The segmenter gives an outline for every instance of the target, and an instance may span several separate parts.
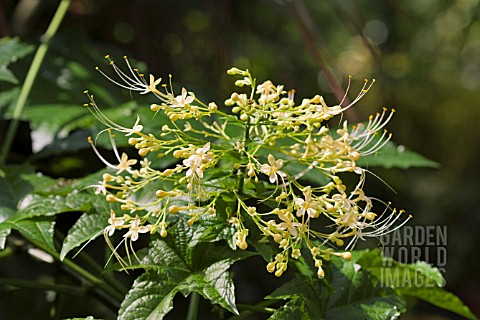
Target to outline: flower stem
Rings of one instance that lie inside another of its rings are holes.
[[[187,317],[186,319],[189,320],[195,320],[197,319],[198,309],[200,297],[198,293],[196,292],[192,292],[190,296],[190,300]]]
[[[83,268],[71,260],[66,258],[62,261],[59,253],[45,246],[40,242],[30,237],[26,237],[34,246],[50,254],[53,258],[59,261],[64,265],[74,272],[78,275],[84,278],[91,283],[101,289],[106,293],[118,303],[122,301],[124,297],[123,294],[118,291],[113,287],[94,275]]]
[[[241,169],[241,173],[239,176],[238,195],[241,196],[243,195],[244,182],[246,175],[246,167],[242,167]],[[249,120],[245,126],[244,137],[243,142],[244,146],[244,150],[245,151],[241,152],[241,158],[248,151],[246,150],[249,139],[249,137],[250,125]]]
[[[4,278],[0,278],[0,285],[10,286],[18,288],[22,288],[37,289],[46,291],[48,290],[65,293],[77,295],[82,295],[87,292],[86,288],[68,285],[63,285],[57,284],[47,283],[43,281],[36,281],[20,279]]]
[[[49,26],[45,34],[41,38],[41,43],[37,50],[29,69],[14,108],[10,125],[6,134],[6,138],[0,153],[0,165],[4,164],[14,139],[22,113],[36,77],[43,61],[48,50],[50,41],[56,33],[65,15],[70,4],[71,0],[61,0],[61,1]]]

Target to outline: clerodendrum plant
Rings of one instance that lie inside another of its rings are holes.
[[[160,102],[149,107],[153,113],[163,112],[169,119],[160,132],[145,132],[138,118],[132,128],[126,128],[111,121],[96,104],[93,95],[86,92],[91,102],[85,105],[106,127],[118,163],[110,163],[100,154],[91,138],[90,143],[100,159],[111,169],[95,187],[97,193],[104,194],[107,202],[120,204],[120,210],[112,210],[104,231],[105,238],[121,265],[127,269],[132,262],[132,256],[140,262],[132,246],[142,233],[156,234],[166,238],[171,224],[178,223],[178,215],[188,216],[187,225],[191,226],[200,220],[221,218],[234,229],[231,248],[244,250],[255,242],[272,242],[278,246],[278,251],[266,266],[267,271],[281,277],[292,259],[298,259],[309,251],[320,278],[326,276],[322,266],[335,255],[349,261],[352,257],[351,251],[358,239],[381,236],[397,229],[409,220],[409,216],[392,208],[390,204],[366,195],[363,189],[369,171],[356,164],[360,158],[378,152],[392,137],[384,128],[396,110],[385,110],[369,118],[368,122],[350,127],[345,120],[337,130],[331,130],[326,122],[354,105],[369,91],[373,83],[366,80],[357,97],[347,105],[328,106],[321,95],[295,102],[294,90],[286,91],[283,86],[266,81],[258,85],[249,71],[232,68],[227,73],[238,78],[234,83],[245,92],[234,92],[225,102],[226,108],[219,108],[215,102],[203,102],[193,93],[182,87],[181,94],[175,95],[170,79],[168,86],[152,75],[147,78],[125,60],[126,68],[125,72],[107,56],[117,76],[111,77],[97,68],[105,76],[120,87],[143,94],[153,94]],[[136,148],[142,160],[132,159],[117,150],[113,131],[129,137],[128,143]],[[175,165],[162,170],[153,168],[148,158],[151,154],[161,157],[171,155],[178,160]],[[117,252],[117,247],[109,238],[116,232],[123,232],[123,239],[129,262]],[[354,176],[356,181],[351,186],[344,182],[344,176]],[[143,190],[152,193],[147,202],[139,195]],[[315,184],[301,179],[307,174],[316,178]],[[255,240],[249,241],[249,234],[258,234]]]

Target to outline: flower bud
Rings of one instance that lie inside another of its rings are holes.
[[[155,112],[161,109],[161,106],[156,104],[152,104],[150,107],[151,111],[154,111]]]
[[[272,273],[275,269],[276,262],[275,261],[273,262],[268,263],[266,268],[269,273]]]
[[[233,67],[227,70],[227,74],[232,75],[237,75],[235,74],[244,75],[245,73],[245,71],[243,71],[235,67]]]
[[[341,257],[347,261],[349,261],[352,257],[352,256],[351,252],[345,252],[341,254]]]

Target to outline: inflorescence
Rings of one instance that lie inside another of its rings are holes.
[[[157,233],[166,238],[171,216],[181,214],[188,215],[187,225],[192,225],[204,216],[224,215],[226,220],[235,230],[236,246],[244,251],[248,246],[247,238],[252,228],[257,228],[265,241],[272,241],[278,245],[280,251],[267,265],[267,270],[279,277],[286,270],[289,258],[298,259],[308,249],[315,263],[319,277],[324,277],[322,262],[329,260],[332,255],[349,260],[352,256],[350,251],[359,238],[376,237],[396,230],[411,218],[380,200],[365,195],[363,188],[367,170],[356,164],[360,158],[378,152],[392,137],[384,128],[396,111],[387,109],[369,118],[369,122],[350,127],[345,120],[335,132],[326,125],[326,121],[342,113],[361,99],[369,90],[373,83],[366,80],[357,97],[347,105],[328,106],[321,95],[303,99],[299,105],[294,98],[295,90],[285,91],[283,85],[274,85],[270,80],[258,85],[248,70],[230,68],[227,73],[241,78],[234,85],[247,89],[247,93],[234,93],[224,102],[229,111],[221,111],[215,102],[204,103],[184,87],[179,95],[175,95],[170,76],[168,86],[152,75],[147,79],[125,59],[127,72],[119,68],[110,57],[106,56],[116,74],[117,81],[97,68],[108,79],[123,88],[143,94],[152,94],[160,101],[149,108],[154,112],[164,112],[168,119],[160,134],[146,133],[138,117],[131,129],[121,126],[111,121],[101,110],[90,93],[85,92],[90,101],[86,106],[106,126],[117,163],[111,164],[100,153],[90,137],[89,141],[98,157],[111,169],[95,187],[97,193],[104,195],[107,202],[120,204],[121,214],[111,210],[108,225],[104,230],[105,239],[121,263],[125,263],[109,240],[115,231],[126,230],[123,236],[125,244],[129,243],[133,254],[132,243],[143,233]],[[129,137],[128,143],[136,148],[142,160],[131,159],[124,153],[120,155],[115,143],[113,131]],[[136,194],[148,185],[159,181],[168,182],[169,190],[157,189],[148,202],[141,202]],[[160,157],[171,155],[178,160],[176,165],[160,170],[152,167],[148,157],[151,153]],[[234,198],[230,210],[217,210],[225,194]],[[343,173],[354,175],[357,181],[355,185],[347,187],[342,180]],[[315,173],[319,182],[310,185],[306,176]],[[383,207],[380,213],[374,210],[374,201]]]

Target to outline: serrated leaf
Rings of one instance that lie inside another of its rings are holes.
[[[405,303],[400,295],[396,294],[392,289],[379,286],[377,279],[352,261],[347,262],[340,259],[332,259],[333,263],[328,264],[329,268],[325,265],[327,274],[326,279],[322,279],[297,275],[294,279],[281,287],[271,294],[269,298],[284,299],[303,299],[308,318],[343,319],[393,319],[405,310]],[[299,301],[295,305],[302,305]],[[302,310],[298,310],[300,315]]]
[[[18,230],[23,236],[42,248],[47,251],[52,252],[56,252],[56,249],[54,245],[53,240],[54,227],[55,221],[49,218],[40,218],[38,219],[32,219],[19,221],[12,224],[12,229]]]
[[[60,254],[60,260],[63,260],[68,252],[69,252],[76,247],[87,241],[92,240],[101,234],[107,222],[108,214],[103,213],[84,213],[76,222],[68,232],[63,244]]]
[[[93,204],[99,202],[98,196],[93,194],[80,192],[73,192],[64,196],[56,195],[42,196],[44,195],[31,194],[22,199],[19,210],[10,218],[10,220],[17,221],[24,220],[30,218],[42,216],[51,216],[66,212],[75,211],[80,211],[87,212],[92,210],[95,208]]]
[[[208,216],[204,215],[202,218],[195,222],[196,231],[195,231],[190,242],[190,246],[196,246],[200,242],[214,242],[222,240],[225,240],[232,250],[236,249],[235,240],[235,229],[229,224],[219,215],[212,216]],[[217,207],[217,211],[222,209]]]
[[[397,146],[392,142],[388,142],[384,147],[374,154],[362,157],[357,161],[357,165],[364,167],[374,167],[395,168],[407,169],[413,167],[420,167],[437,168],[440,166],[437,162],[430,160],[423,156],[407,149],[403,146]]]
[[[305,304],[305,300],[297,297],[290,300],[283,306],[276,310],[268,320],[289,320],[293,319],[304,320],[309,320],[311,319],[306,309]]]
[[[427,263],[420,261],[410,264],[404,264],[396,261],[389,257],[383,257],[378,249],[369,252],[365,252],[357,262],[366,268],[379,279],[384,281],[383,285],[394,287],[397,291],[403,295],[412,296],[421,299],[439,307],[459,314],[469,319],[476,319],[472,312],[463,303],[460,299],[451,293],[441,288],[444,284],[444,279],[440,271]]]
[[[195,227],[188,227],[184,219],[180,218],[173,231],[173,236],[169,235],[166,239],[158,239],[151,242],[149,253],[144,258],[141,265],[134,267],[143,267],[149,271],[138,278],[127,295],[120,309],[119,318],[124,319],[162,319],[172,309],[174,296],[179,292],[186,296],[193,292],[197,292],[204,297],[228,310],[233,313],[238,314],[235,304],[234,285],[228,270],[234,262],[252,255],[254,253],[242,252],[236,252],[228,250],[218,250],[213,243],[199,243],[195,246],[191,246],[191,240],[195,232]]]
[[[169,280],[170,279],[154,271],[142,275],[135,280],[130,290],[127,294],[121,305],[119,312],[118,319],[127,320],[162,319],[173,307],[173,298],[176,293],[175,286],[178,284]]]

